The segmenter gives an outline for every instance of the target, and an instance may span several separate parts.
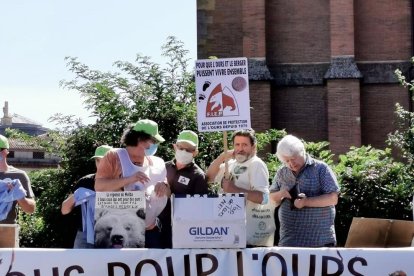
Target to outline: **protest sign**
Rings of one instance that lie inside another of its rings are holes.
[[[95,247],[100,248],[142,248],[145,244],[145,209],[146,204],[144,191],[128,191],[126,192],[97,192],[95,204],[95,223],[94,227],[95,235]]]
[[[198,131],[202,132],[225,131],[250,128],[250,107],[249,90],[248,67],[247,58],[240,58],[212,59],[196,60],[196,91],[197,107]]]
[[[246,247],[246,225],[245,198],[243,194],[222,194],[218,196],[202,196],[196,195],[192,196],[188,195],[186,197],[180,196],[172,196],[172,206],[173,248],[242,248]]]

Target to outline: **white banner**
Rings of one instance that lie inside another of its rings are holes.
[[[9,249],[0,249],[0,275],[11,276],[77,276],[82,275],[95,276],[166,275],[170,276],[211,275],[245,276],[255,275],[311,275],[414,275],[414,248],[372,249],[318,248],[319,249],[274,247],[272,248],[233,249],[173,249],[169,250],[155,249],[27,249],[23,248]]]
[[[238,58],[212,59],[196,60],[196,72],[195,76],[197,104],[197,112],[198,132],[221,131],[234,130],[246,128],[250,128],[250,108],[249,89],[248,66],[247,58],[242,57]]]

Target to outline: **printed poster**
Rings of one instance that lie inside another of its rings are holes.
[[[145,244],[145,216],[146,204],[144,191],[125,191],[123,192],[96,192],[94,234],[95,232],[95,248],[144,248]]]
[[[239,58],[213,59],[196,60],[196,89],[198,132],[223,131],[251,128],[250,115],[249,83],[248,72],[248,61],[244,56]]]

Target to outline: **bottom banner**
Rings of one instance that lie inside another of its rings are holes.
[[[234,249],[92,249],[38,249],[20,248],[0,249],[0,275],[13,276],[70,276],[89,275],[93,276],[168,275],[181,275],[185,276],[196,275],[340,275],[414,275],[414,267],[412,263],[414,256],[414,248],[375,249],[365,248],[356,249],[340,248],[294,248],[275,247],[269,248]]]

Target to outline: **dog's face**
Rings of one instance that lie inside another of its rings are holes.
[[[143,209],[139,209],[138,211],[132,210],[104,210],[96,210],[95,217],[95,246],[98,248],[143,248],[145,244],[145,214]]]

